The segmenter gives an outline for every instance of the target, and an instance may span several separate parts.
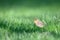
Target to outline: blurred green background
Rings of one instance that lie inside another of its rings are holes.
[[[60,0],[0,0],[0,40],[60,40]],[[43,27],[45,28],[40,28],[35,25],[34,23],[34,19],[35,17],[42,21],[46,23],[47,24]]]

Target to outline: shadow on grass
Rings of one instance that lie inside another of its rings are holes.
[[[60,38],[60,33],[52,32],[50,33],[56,38]]]
[[[12,32],[21,33],[25,32],[29,33],[36,32],[45,32],[47,30],[39,28],[31,29],[21,28],[17,28],[15,29],[12,27],[11,26],[9,30]]]

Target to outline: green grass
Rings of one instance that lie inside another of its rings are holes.
[[[20,7],[11,6],[13,7],[0,7],[0,34],[1,32],[0,36],[0,40],[60,40],[60,14],[59,16],[60,12],[60,7],[59,9],[60,6],[57,6],[54,5],[50,6],[46,6],[42,7],[44,6],[36,7],[31,7],[33,8],[29,7],[27,7],[21,6],[23,7],[18,6]],[[45,24],[44,28],[40,28],[35,25],[34,22],[33,22],[35,17],[36,17],[42,21],[46,22],[46,26]]]

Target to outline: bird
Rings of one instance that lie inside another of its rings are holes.
[[[43,28],[44,27],[44,23],[40,20],[38,18],[34,18],[34,24],[38,27]]]

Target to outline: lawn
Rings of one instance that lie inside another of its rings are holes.
[[[36,7],[34,6],[35,7],[21,6],[17,6],[13,5],[15,6],[9,6],[5,7],[7,6],[1,7],[0,8],[0,40],[60,40],[60,6],[58,5],[44,5]],[[46,23],[46,25],[42,28],[37,27],[34,23],[34,19],[35,17]]]

